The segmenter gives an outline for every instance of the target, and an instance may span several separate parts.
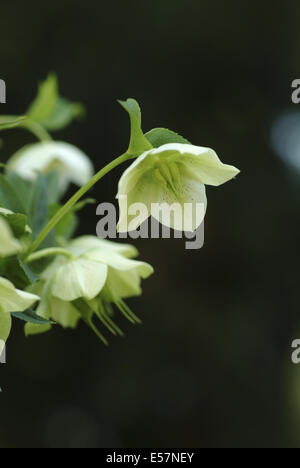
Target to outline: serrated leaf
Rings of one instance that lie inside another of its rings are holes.
[[[189,141],[175,132],[172,131],[164,128],[155,128],[144,135],[154,148],[157,148],[165,144],[174,143],[187,144],[191,144]]]
[[[136,100],[130,98],[125,101],[118,101],[122,106],[128,113],[130,118],[131,126],[131,130],[130,141],[128,150],[128,154],[134,156],[139,155],[144,152],[152,148],[152,146],[143,133],[141,126],[141,111],[139,105]]]
[[[0,131],[3,130],[11,129],[17,127],[22,126],[22,124],[26,119],[26,117],[22,116],[0,116]]]
[[[28,323],[31,323],[39,325],[55,324],[55,322],[46,319],[42,317],[41,317],[34,312],[33,309],[28,309],[27,311],[23,312],[17,312],[10,314],[14,317],[24,321]]]

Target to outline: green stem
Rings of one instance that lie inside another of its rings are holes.
[[[44,129],[44,127],[39,124],[38,123],[33,121],[28,118],[27,118],[19,125],[22,127],[28,130],[32,133],[41,141],[51,141],[52,139],[48,132]]]
[[[28,256],[26,260],[26,263],[30,263],[39,260],[39,259],[54,255],[61,255],[73,260],[73,256],[71,252],[63,248],[55,247],[53,248],[48,248],[34,253]]]
[[[77,191],[69,200],[53,217],[40,233],[30,247],[26,257],[30,256],[34,251],[36,251],[43,241],[56,225],[74,206],[100,179],[116,167],[131,158],[128,154],[129,153],[125,153],[114,160],[107,165],[103,168],[86,184]]]

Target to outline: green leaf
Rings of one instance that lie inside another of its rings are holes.
[[[68,126],[74,119],[82,117],[85,115],[85,110],[84,106],[80,103],[74,102],[74,103],[66,99],[62,98],[58,98],[55,105],[51,115],[50,115],[45,119],[40,122],[47,130],[51,131],[55,131],[60,130]]]
[[[33,309],[29,309],[24,312],[17,312],[10,314],[14,317],[29,323],[37,324],[38,325],[55,324],[55,322],[46,319],[42,317],[41,317],[34,312]]]
[[[162,128],[155,128],[144,135],[154,148],[157,148],[165,144],[174,143],[187,144],[191,144],[190,142],[183,137],[176,133],[170,130]]]
[[[28,223],[31,229],[32,229],[33,239],[35,239],[41,231],[47,224],[49,220],[48,193],[47,180],[45,176],[41,174],[39,174],[36,180],[32,191],[30,203],[28,213]],[[56,244],[54,230],[47,237],[39,248],[46,248],[55,246]]]
[[[18,189],[18,194],[25,208],[26,213],[27,213],[29,205],[32,187],[32,183],[24,179],[14,172],[8,170],[5,175],[6,178],[13,187],[17,187]]]
[[[141,128],[141,111],[139,105],[136,100],[132,99],[127,99],[127,101],[118,101],[122,106],[128,113],[130,118],[131,126],[131,133],[129,146],[128,150],[128,154],[136,156],[152,148],[152,146],[149,141],[145,137]]]
[[[51,73],[44,82],[40,83],[38,90],[37,96],[33,102],[30,106],[26,114],[30,118],[35,121],[40,122],[48,117],[53,112],[58,95],[58,86],[57,79],[56,75]]]
[[[35,283],[38,279],[38,276],[36,275],[35,274],[28,265],[24,264],[20,258],[18,256],[17,258],[18,263],[20,267],[20,268],[24,274],[24,278],[26,278],[28,285],[31,284]]]
[[[60,176],[58,172],[59,171],[53,170],[47,174],[44,175],[47,189],[47,200],[49,205],[56,204],[59,200],[61,191],[59,186],[60,180]]]
[[[74,103],[66,99],[59,96],[58,83],[57,78],[55,74],[49,74],[46,80],[40,84],[36,98],[27,111],[27,116],[32,120],[38,123],[48,130],[52,131],[64,129],[73,119],[84,115],[84,107],[79,103]]]
[[[26,214],[26,209],[16,189],[6,177],[0,174],[0,202],[1,206],[14,212],[19,213]]]
[[[5,274],[13,283],[17,288],[22,289],[36,282],[38,278],[34,273],[29,266],[25,265],[19,257],[16,256],[12,257],[6,258],[4,270]]]
[[[17,127],[22,126],[22,124],[26,118],[27,117],[21,116],[0,116],[0,131],[3,130],[11,129]]]
[[[0,209],[0,216],[3,216],[11,228],[15,237],[19,238],[23,236],[26,232],[27,220],[27,216],[23,215],[24,214],[10,213],[3,213]]]

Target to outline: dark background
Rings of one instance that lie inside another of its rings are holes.
[[[162,125],[177,131],[197,145],[214,147],[224,162],[235,165],[243,171],[237,179],[219,188],[208,187],[208,209],[205,228],[206,246],[198,251],[186,251],[181,240],[136,241],[142,258],[155,266],[156,274],[144,283],[144,295],[130,304],[143,319],[143,326],[134,327],[119,319],[127,334],[125,339],[111,339],[108,349],[82,324],[77,331],[56,330],[47,335],[25,339],[20,322],[16,324],[8,345],[8,363],[0,368],[2,392],[0,399],[0,447],[300,447],[300,367],[291,364],[291,341],[300,337],[299,296],[299,172],[278,157],[270,137],[273,122],[286,111],[297,113],[299,108],[291,103],[291,81],[300,77],[300,2],[218,0],[84,1],[51,0],[47,2],[2,0],[0,8],[0,77],[7,82],[7,105],[1,105],[1,114],[22,114],[35,95],[37,83],[52,69],[58,73],[62,95],[83,102],[87,108],[87,117],[54,137],[76,144],[88,154],[98,169],[126,149],[128,138],[128,117],[116,102],[118,98],[136,97],[143,108],[143,130]],[[13,151],[33,138],[21,130],[2,134],[1,160],[5,160]],[[95,188],[93,194],[100,201],[114,200],[122,169],[118,169]],[[96,224],[95,207],[89,205],[84,212],[80,232],[94,234]]]

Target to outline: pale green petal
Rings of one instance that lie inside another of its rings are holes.
[[[240,171],[236,167],[222,163],[213,149],[184,144],[173,144],[161,145],[161,147],[152,152],[161,158],[166,159],[171,162],[175,162],[184,167],[189,171],[189,176],[194,179],[199,181],[203,184],[207,185],[218,186],[225,183],[238,175]]]
[[[150,150],[145,152],[136,159],[134,161],[124,172],[119,182],[117,199],[120,193],[121,194],[127,193],[134,188],[139,181],[140,177],[142,177],[147,171],[152,169],[154,162],[151,156],[154,150]]]
[[[108,302],[117,302],[121,299],[125,299],[131,297],[139,296],[142,294],[141,283],[141,278],[135,269],[125,272],[111,268],[109,269],[108,278],[106,284],[101,294],[101,298]]]
[[[54,321],[58,323],[65,328],[75,328],[80,318],[80,315],[75,307],[69,302],[63,301],[57,298],[52,297],[51,302],[51,315]]]
[[[143,222],[151,214],[156,219],[166,226],[178,230],[192,231],[196,230],[203,221],[207,206],[207,202],[205,186],[193,177],[189,177],[185,168],[179,174],[178,180],[174,181],[173,188],[157,181],[154,175],[147,173],[140,179],[140,183],[131,190],[127,195],[127,207],[120,203],[120,218],[118,228],[118,232],[127,232],[130,225],[133,230],[138,228],[141,224],[140,219],[134,225],[134,222],[137,218],[133,215],[129,215],[128,211],[131,206],[136,203],[141,203],[145,205],[148,215],[144,217]],[[181,211],[182,216],[168,216],[169,210],[160,211],[160,216],[157,216],[156,211],[153,210],[153,204],[167,204],[170,208],[173,204],[177,204]],[[202,216],[196,216],[196,209],[202,212]],[[192,208],[185,209],[184,204],[191,204]],[[196,208],[197,204],[201,204],[203,208],[198,207]]]
[[[5,208],[1,207],[0,208],[0,215],[5,215],[3,216],[14,214],[14,212]]]
[[[137,184],[127,193],[121,193],[120,190],[118,195],[119,203],[120,216],[118,224],[118,232],[123,233],[128,232],[130,227],[132,231],[137,229],[150,215],[151,211],[151,204],[157,202],[160,190],[160,186],[153,176],[153,171],[147,171],[140,179],[138,184]],[[146,212],[147,214],[138,220],[136,215],[129,214],[129,208],[137,203],[145,204]],[[123,196],[127,197],[124,204]]]
[[[51,294],[51,280],[48,283],[38,282],[29,287],[30,291],[40,295],[41,299],[39,306],[36,311],[37,315],[47,319],[52,319],[63,327],[68,328],[66,327],[75,328],[80,317],[79,314],[73,305],[69,302],[62,301]],[[25,326],[25,332],[26,336],[44,333],[52,329],[51,324],[40,325],[28,323]]]
[[[101,262],[115,269],[126,273],[131,270],[135,271],[144,279],[148,278],[153,272],[153,268],[150,264],[143,262],[126,258],[114,252],[110,251],[104,251],[100,249],[96,249],[88,252],[84,257],[88,259],[97,262]]]
[[[207,200],[205,187],[206,186],[190,178],[186,178],[182,176],[175,186],[176,190],[176,197],[173,191],[167,189],[162,186],[161,185],[157,200],[161,208],[158,212],[153,206],[151,215],[166,227],[181,231],[191,232],[196,230],[201,224],[203,222],[207,207]]]
[[[42,281],[38,281],[33,284],[27,287],[27,291],[38,296],[39,296],[40,300],[38,306],[36,310],[36,314],[48,320],[51,318],[51,305],[50,301],[51,297],[51,281],[44,282]]]
[[[27,336],[36,335],[45,333],[51,330],[52,328],[51,324],[40,325],[31,323],[26,323],[24,327],[24,332],[26,337]]]
[[[0,256],[6,256],[13,255],[17,253],[22,249],[21,244],[14,236],[8,223],[4,220],[2,216],[0,216]]]
[[[38,296],[33,294],[16,289],[12,283],[4,278],[0,278],[0,293],[1,309],[5,312],[21,312],[31,307],[35,302],[39,300]]]
[[[36,179],[37,172],[46,173],[51,170],[56,169],[60,175],[61,179],[61,185],[65,186],[69,181],[81,186],[90,180],[94,172],[92,164],[88,157],[80,150],[73,145],[63,142],[57,142],[51,141],[49,142],[42,142],[29,145],[17,152],[8,162],[7,168],[17,173],[23,178],[31,181]]]
[[[118,243],[99,238],[95,236],[90,236],[82,236],[76,239],[68,244],[68,248],[73,254],[78,255],[82,255],[90,250],[99,249],[107,250],[111,250],[127,257],[130,258],[136,257],[138,255],[138,251],[134,246],[127,244]]]
[[[50,292],[50,282],[46,282],[39,281],[28,287],[27,291],[37,295],[40,297],[40,301],[36,310],[36,314],[48,320],[51,319],[51,305],[50,301],[51,297]],[[25,335],[27,336],[41,334],[50,331],[52,327],[51,324],[46,324],[42,325],[30,323],[26,323],[24,329]]]
[[[82,297],[88,299],[92,299],[98,295],[104,286],[107,276],[107,266],[97,262],[80,258],[72,261],[68,260],[61,268],[60,266],[53,279],[52,288],[52,294],[63,301],[72,301]]]
[[[12,320],[11,317],[10,313],[3,312],[3,309],[0,309],[0,357],[2,353],[7,339],[10,333]]]

